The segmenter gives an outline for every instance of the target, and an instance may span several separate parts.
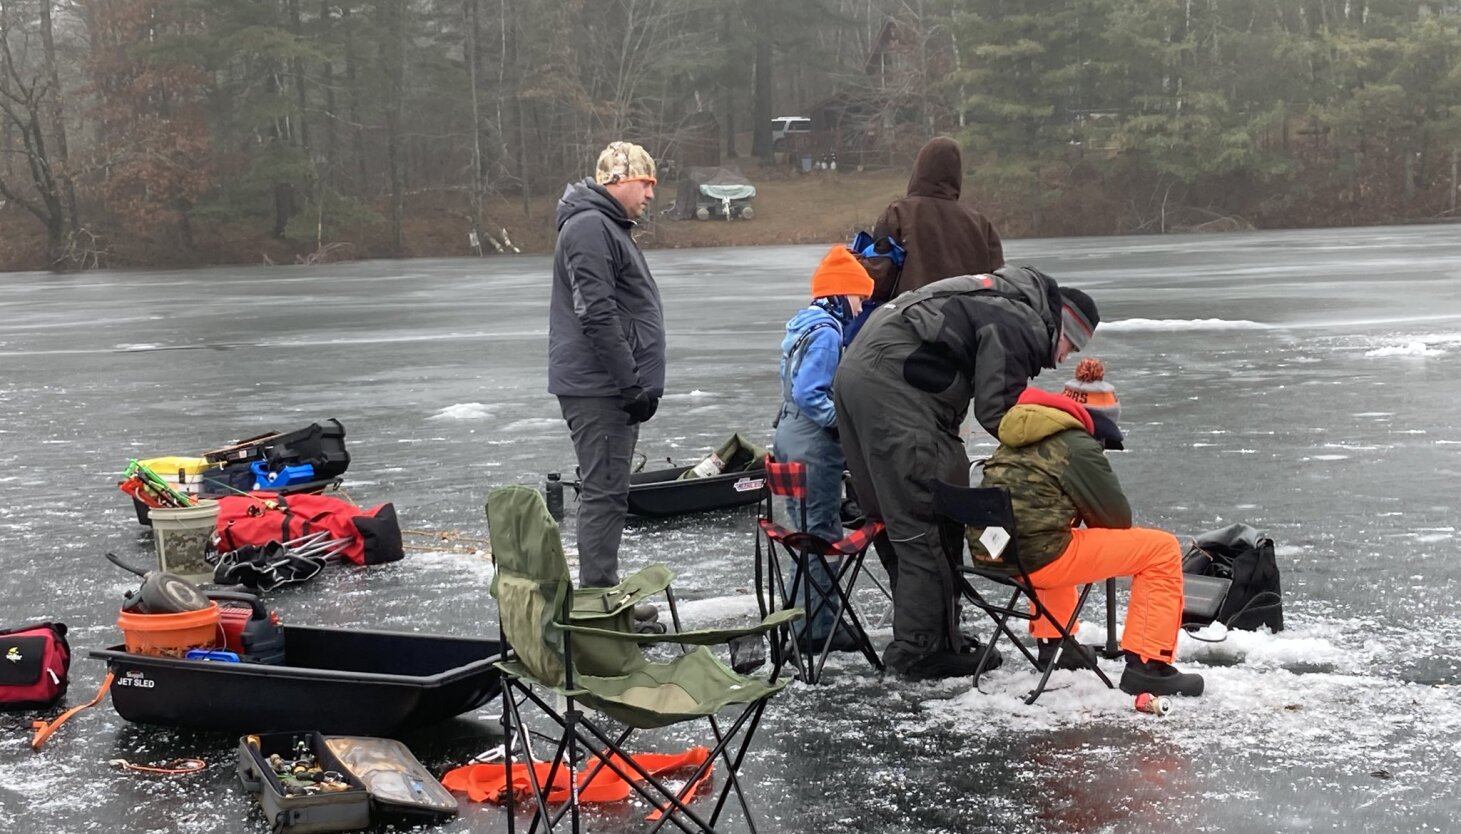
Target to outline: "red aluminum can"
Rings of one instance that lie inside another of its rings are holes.
[[[1134,706],[1137,711],[1158,716],[1165,716],[1171,711],[1171,700],[1164,696],[1155,696],[1150,693],[1141,693],[1136,696]]]

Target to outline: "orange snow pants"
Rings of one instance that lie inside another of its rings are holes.
[[[1063,624],[1071,618],[1078,598],[1077,586],[1114,577],[1130,576],[1133,582],[1121,641],[1121,649],[1140,655],[1143,660],[1173,660],[1184,602],[1180,544],[1173,534],[1150,528],[1110,529],[1073,528],[1072,541],[1055,561],[1029,575],[1041,603]],[[1031,621],[1031,633],[1038,639],[1057,639],[1060,633],[1044,618]],[[1071,633],[1080,628],[1077,622]]]

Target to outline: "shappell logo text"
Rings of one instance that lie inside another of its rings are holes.
[[[123,677],[116,680],[117,686],[143,688],[155,688],[155,681],[148,679],[140,672],[133,671],[128,673]]]

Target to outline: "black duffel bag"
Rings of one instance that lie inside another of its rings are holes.
[[[1231,580],[1232,584],[1215,618],[1230,628],[1253,630],[1265,625],[1274,633],[1283,630],[1282,593],[1273,540],[1262,536],[1254,527],[1239,523],[1198,535],[1190,543],[1183,555],[1183,573],[1220,577]]]

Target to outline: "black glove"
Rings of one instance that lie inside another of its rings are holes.
[[[639,386],[633,386],[621,391],[621,408],[628,414],[627,425],[633,425],[648,421],[656,413],[659,397],[644,392]]]

